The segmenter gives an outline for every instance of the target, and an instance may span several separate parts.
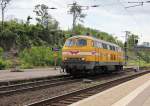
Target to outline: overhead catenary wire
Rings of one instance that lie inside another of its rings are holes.
[[[124,9],[127,14],[129,14],[129,15],[133,21],[133,23],[138,27],[136,27],[139,31],[140,29],[140,27],[138,26],[140,26],[138,22],[132,13],[125,8],[124,3],[128,3],[123,1],[117,0],[117,2],[119,2],[119,6],[120,4]],[[111,12],[111,8],[110,10],[105,8],[107,6],[112,6],[112,4],[117,5],[118,5],[118,3],[116,3],[104,4],[102,2],[100,6],[105,7],[103,9],[108,12]],[[130,24],[130,26],[131,26],[131,25]]]
[[[135,4],[127,7],[125,8],[130,8],[140,6],[142,6],[146,3],[150,3],[150,1],[146,1],[140,0],[141,1],[137,0],[139,1],[129,2],[127,3],[133,4]]]
[[[147,1],[139,0],[138,1],[128,2],[130,4],[135,4],[127,7],[126,6],[127,9],[132,8],[139,6],[142,6],[142,8],[145,4],[150,3],[150,1],[145,0]],[[142,34],[140,34],[140,37],[142,37]],[[140,24],[139,21],[138,23]]]
[[[136,19],[134,15],[128,10],[124,4],[119,1],[121,0],[117,0],[119,4],[123,7],[127,14],[129,14],[129,15],[132,19],[134,23],[136,26],[137,30],[141,31],[141,29],[140,26],[142,26],[138,24],[140,24]]]

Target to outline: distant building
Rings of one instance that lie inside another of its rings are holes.
[[[143,42],[143,44],[142,45],[146,47],[150,47],[150,42]]]

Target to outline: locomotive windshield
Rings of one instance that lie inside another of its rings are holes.
[[[68,39],[65,44],[65,46],[71,47],[72,46],[86,46],[87,44],[87,40],[83,39]]]
[[[87,45],[87,41],[84,39],[78,39],[76,43],[76,46],[86,46]]]
[[[75,40],[71,39],[70,39],[66,41],[65,46],[74,46],[75,44]]]

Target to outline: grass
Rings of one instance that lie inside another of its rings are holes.
[[[136,66],[145,67],[150,66],[150,63],[146,63],[145,61],[141,60],[129,60],[127,66]]]

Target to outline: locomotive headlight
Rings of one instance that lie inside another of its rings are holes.
[[[80,59],[84,61],[85,59],[86,58],[82,58]]]
[[[67,60],[66,56],[64,59],[65,60]]]

